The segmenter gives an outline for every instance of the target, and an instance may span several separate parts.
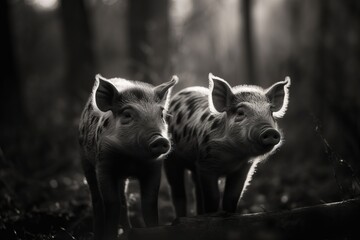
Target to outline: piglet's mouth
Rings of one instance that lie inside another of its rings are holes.
[[[149,145],[148,147],[150,152],[153,157],[157,157],[168,152],[170,149],[170,144],[169,140],[165,138],[161,135],[159,134],[155,134],[150,138]]]

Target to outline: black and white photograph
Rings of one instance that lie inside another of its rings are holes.
[[[1,0],[0,5],[1,44],[0,111],[0,240],[286,240],[290,239],[345,240],[360,240],[360,0]]]

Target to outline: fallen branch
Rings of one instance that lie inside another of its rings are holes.
[[[221,213],[213,215],[207,215],[177,219],[171,226],[164,226],[152,228],[132,229],[129,233],[129,240],[154,239],[186,239],[184,240],[212,239],[297,239],[360,239],[360,198],[339,202],[331,203],[279,212],[248,214],[242,215]]]

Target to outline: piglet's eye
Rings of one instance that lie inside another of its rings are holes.
[[[121,112],[120,115],[120,120],[122,124],[128,124],[133,121],[133,115],[131,111],[129,110],[125,110]]]
[[[242,110],[238,110],[237,112],[237,116],[245,116],[245,112]]]
[[[242,121],[246,116],[245,111],[241,109],[238,109],[236,112],[236,121]]]

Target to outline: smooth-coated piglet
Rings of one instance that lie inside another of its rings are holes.
[[[288,77],[283,81],[277,83],[266,89],[256,86],[243,85],[232,87],[224,80],[209,73],[209,89],[202,87],[189,87],[176,94],[171,101],[168,113],[173,117],[169,119],[169,129],[174,143],[173,150],[164,162],[168,180],[172,191],[172,196],[178,217],[186,215],[186,198],[184,182],[184,170],[190,170],[195,183],[198,214],[218,211],[220,207],[220,195],[218,185],[218,177],[226,177],[222,206],[223,210],[230,212],[236,212],[237,204],[244,192],[255,170],[257,163],[265,159],[279,148],[282,142],[282,134],[279,129],[276,120],[284,116],[288,105],[290,78]]]
[[[125,179],[132,177],[139,179],[141,191],[141,199],[143,216],[147,226],[158,225],[158,195],[161,173],[162,159],[170,150],[170,142],[168,136],[168,128],[165,117],[172,87],[177,83],[178,79],[175,75],[170,81],[155,87],[146,83],[118,78],[106,79],[97,74],[92,93],[81,116],[79,130],[79,140],[81,147],[81,155],[83,168],[91,193],[93,209],[95,239],[101,240],[116,239],[119,221],[125,229],[129,227],[124,190]]]

